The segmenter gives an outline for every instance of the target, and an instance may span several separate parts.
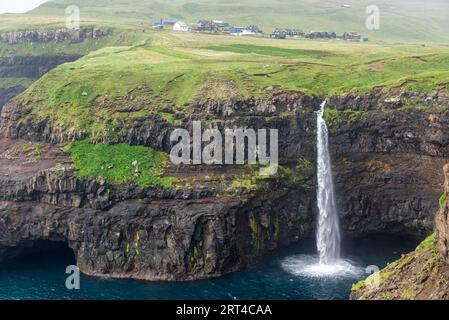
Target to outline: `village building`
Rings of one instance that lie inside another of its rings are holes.
[[[168,26],[173,26],[177,21],[178,20],[164,19],[166,20],[162,20],[163,25]]]
[[[306,34],[302,31],[297,29],[284,29],[285,32],[287,36],[292,37],[300,37],[305,35]]]
[[[233,26],[229,28],[229,34],[232,35],[241,35],[242,31],[243,33],[244,27],[239,27]]]
[[[260,35],[263,33],[262,32],[257,26],[251,25],[253,26],[246,27],[242,27],[234,26],[229,28],[229,33],[230,35],[239,36],[253,36]]]
[[[173,27],[173,31],[178,31],[185,32],[189,31],[189,28],[187,24],[181,21],[179,21],[175,23]]]
[[[280,29],[275,29],[271,35],[270,36],[271,38],[280,39],[286,39],[287,34],[286,36],[286,32]]]
[[[162,19],[154,21],[151,24],[152,28],[155,29],[162,29],[166,26],[171,27],[172,25],[173,27],[176,22],[176,20],[164,19],[160,18]]]
[[[335,32],[321,32],[313,31],[308,34],[305,35],[306,38],[311,39],[336,39],[337,37],[337,36]]]
[[[152,27],[153,29],[157,29],[162,30],[164,27],[165,26],[159,23],[153,23]]]
[[[213,20],[214,25],[215,23],[216,28],[222,29],[229,28],[230,26],[230,24],[224,21],[218,20]]]
[[[349,41],[362,41],[362,36],[356,32],[344,32],[341,37],[342,40]]]
[[[177,22],[176,20],[164,19],[161,18],[160,20],[153,21],[152,25],[154,26],[152,27],[165,26],[172,26]]]
[[[219,29],[215,23],[211,20],[200,20],[194,27],[193,29],[198,32],[206,32],[211,33],[218,32],[219,30]]]
[[[258,26],[254,25],[249,25],[251,26],[247,27],[247,30],[249,30],[254,33],[257,34],[263,34],[263,32]]]

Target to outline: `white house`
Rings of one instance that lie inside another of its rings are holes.
[[[178,21],[174,24],[173,29],[175,31],[180,31],[185,32],[189,31],[189,28],[187,24],[183,22],[179,21]]]

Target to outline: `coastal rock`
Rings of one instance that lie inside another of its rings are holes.
[[[22,56],[0,57],[0,78],[25,78],[32,81],[39,78],[52,69],[63,63],[74,61],[81,57],[78,55],[62,55],[58,56]],[[21,85],[17,85],[13,86],[0,87],[0,113],[4,105],[10,100],[27,89]]]
[[[415,251],[403,256],[398,260],[389,264],[386,268],[372,275],[368,278],[354,285],[351,292],[350,299],[391,300],[443,300],[449,300],[449,284],[447,280],[449,276],[448,239],[449,220],[447,219],[448,215],[448,203],[446,196],[449,191],[449,165],[445,164],[444,169],[445,182],[443,195],[440,198],[440,207],[436,216],[436,234],[431,235],[418,246]]]
[[[43,43],[48,43],[53,41],[58,42],[62,42],[67,41],[71,43],[78,43],[88,39],[97,39],[106,36],[109,32],[96,28],[81,28],[83,29],[75,30],[68,29],[42,30],[16,31],[12,32],[0,33],[0,43],[14,44]]]
[[[278,248],[311,235],[314,222],[310,214],[313,210],[314,204],[309,194],[293,189],[290,193],[270,199],[256,199],[256,204],[262,200],[263,207],[254,207],[253,203],[235,199],[202,198],[194,200],[148,199],[123,201],[107,210],[97,210],[87,207],[62,207],[34,202],[0,201],[0,260],[10,259],[20,254],[23,248],[29,247],[41,240],[60,241],[66,242],[74,252],[81,271],[88,275],[147,280],[191,280],[214,277],[238,270],[262,256]]]
[[[57,56],[18,56],[4,57],[0,58],[0,78],[24,78],[37,79],[52,69],[64,63],[75,61],[81,57],[78,55],[61,55]]]
[[[65,241],[73,249],[81,270],[89,275],[152,280],[189,280],[213,277],[238,270],[279,248],[313,236],[316,214],[315,169],[313,164],[306,176],[291,175],[288,179],[268,179],[263,189],[226,191],[233,179],[197,183],[191,188],[140,187],[133,184],[113,185],[98,179],[79,179],[70,167],[70,159],[63,159],[64,167],[57,169],[48,154],[46,165],[34,164],[36,171],[8,159],[0,160],[1,184],[0,200],[2,204],[0,211],[0,258],[7,259],[20,253],[20,248],[32,245],[40,240]],[[404,110],[392,105],[387,110],[376,103],[384,103],[388,95],[376,93],[362,97],[331,98],[330,107],[338,111],[336,120],[329,119],[331,156],[342,230],[346,237],[363,237],[370,233],[388,233],[421,236],[431,232],[443,180],[440,167],[447,162],[449,134],[445,112],[438,108]],[[170,152],[169,134],[174,127],[190,129],[193,120],[201,120],[208,126],[210,119],[221,119],[216,127],[241,127],[279,129],[280,170],[292,173],[304,157],[313,163],[316,152],[316,113],[321,100],[299,93],[274,91],[264,98],[192,102],[184,116],[172,115],[179,122],[169,121],[158,115],[123,120],[117,124],[114,136],[97,136],[95,142],[126,143],[133,145],[146,145],[162,151]],[[62,144],[86,137],[86,132],[74,131],[36,116],[27,102],[16,98],[3,108],[0,119],[0,134],[8,144],[23,140],[42,143],[55,150]],[[239,177],[239,171],[199,166],[184,168],[169,168],[170,174],[194,181],[200,176]],[[408,95],[417,101],[428,98],[415,95]]]

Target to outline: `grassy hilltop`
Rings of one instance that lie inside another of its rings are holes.
[[[446,87],[449,82],[449,48],[441,46],[425,47],[414,45],[393,46],[380,44],[308,41],[288,41],[280,42],[275,40],[203,35],[185,33],[157,32],[146,32],[146,39],[142,38],[140,43],[133,46],[108,47],[94,52],[75,62],[62,65],[50,72],[30,87],[20,98],[25,103],[32,106],[34,115],[44,118],[53,118],[56,123],[69,127],[76,125],[87,131],[101,128],[117,117],[139,117],[160,112],[170,121],[174,121],[173,114],[186,112],[187,104],[198,100],[217,100],[240,99],[262,96],[274,89],[299,91],[322,97],[339,94],[368,92],[375,87],[385,88],[402,87],[407,90],[430,91]],[[121,112],[124,97],[134,96],[132,104],[142,106],[130,112]],[[168,115],[162,111],[168,108],[172,109]]]
[[[79,0],[84,26],[96,25],[111,30],[109,36],[76,44],[63,43],[0,45],[0,56],[35,54],[39,55],[82,54],[84,58],[57,68],[32,85],[20,98],[33,107],[33,113],[39,117],[51,117],[59,124],[70,126],[75,124],[89,131],[109,122],[111,118],[123,116],[123,112],[111,113],[117,99],[138,93],[136,98],[150,106],[138,110],[131,116],[139,116],[156,113],[167,107],[174,109],[172,113],[184,113],[187,103],[197,100],[259,97],[266,94],[268,89],[295,90],[322,97],[334,94],[363,93],[378,87],[390,88],[401,86],[411,90],[434,90],[445,86],[449,81],[449,47],[441,45],[424,46],[416,44],[356,43],[337,41],[278,40],[156,31],[136,25],[159,16],[185,18],[193,21],[203,17],[226,19],[236,4],[231,2],[214,2],[198,0],[196,5],[179,0],[161,3],[154,1],[95,1]],[[264,0],[260,3],[251,0],[242,5],[235,18],[252,20],[252,16],[243,16],[244,11],[252,8],[265,23],[276,20],[265,19],[264,12],[277,12],[284,17],[283,24],[290,25],[288,16],[302,21],[300,12],[314,23],[320,23],[320,19],[312,16],[330,6],[338,7],[335,12],[349,12],[336,1],[300,1],[296,6],[287,1]],[[26,20],[36,28],[62,26],[62,16],[57,17],[70,2],[61,0],[49,2],[27,15],[1,15],[3,29],[16,29]],[[22,79],[0,79],[0,84],[6,87]],[[419,2],[408,1],[407,11],[410,15]],[[292,7],[305,9],[288,13],[279,8]],[[414,32],[408,32],[408,36],[416,36],[421,32],[417,23]],[[351,19],[337,19],[342,23],[351,23]],[[442,28],[437,15],[432,20]],[[110,107],[102,109],[94,106],[106,104]],[[165,113],[165,117],[174,122],[173,116]],[[395,1],[398,9],[404,1]],[[112,24],[116,20],[129,24]],[[440,9],[446,7],[436,1]],[[362,8],[360,4],[349,9]],[[176,16],[175,12],[181,12],[183,16]],[[221,15],[212,14],[214,10]],[[342,30],[350,27],[341,26]]]
[[[103,141],[110,135],[116,135],[117,124],[135,119],[165,122],[178,127],[188,116],[194,102],[215,101],[232,101],[266,96],[284,90],[297,91],[324,98],[331,95],[360,94],[376,88],[421,91],[447,90],[449,81],[449,46],[433,44],[393,44],[385,42],[358,43],[339,41],[284,40],[156,31],[138,24],[158,16],[171,17],[184,2],[176,1],[156,7],[162,11],[150,11],[151,6],[131,7],[130,2],[116,1],[108,2],[78,1],[82,11],[83,27],[94,25],[110,31],[108,37],[87,40],[81,43],[0,44],[0,56],[79,54],[84,56],[77,61],[61,65],[35,82],[25,79],[0,78],[0,88],[13,85],[15,81],[29,88],[15,99],[14,103],[31,111],[18,121],[28,125],[48,122],[60,132],[85,132],[91,141]],[[123,151],[124,145],[115,146],[101,145],[97,148],[85,142],[71,145],[72,157],[82,174],[87,175],[104,170],[115,170],[111,181],[119,182],[135,178],[128,157],[122,160],[128,167],[125,171],[132,176],[123,175],[121,162],[112,167],[108,160],[97,161],[99,153],[110,159]],[[52,1],[29,14],[0,16],[0,31],[17,29],[54,28],[63,26],[64,1]],[[204,5],[187,19],[188,10],[181,10],[186,21],[193,21],[205,17],[226,19],[231,3],[221,5],[220,15],[212,15],[205,8],[218,7],[218,2],[196,2]],[[160,162],[165,158],[155,152],[146,167],[154,167],[154,174],[141,177],[139,183],[170,184],[160,178]],[[422,40],[423,30],[417,22],[415,32],[408,32],[404,39],[400,32],[388,34],[398,39]],[[349,24],[315,29],[358,30],[351,27],[351,18],[337,20]],[[243,7],[232,21],[253,22],[253,16],[243,16]],[[436,16],[433,23],[425,26],[431,28],[435,22],[433,37],[437,41],[441,24]],[[257,19],[264,28],[272,21],[260,12]],[[139,149],[128,150],[135,159],[147,152]],[[293,15],[285,13],[284,26],[293,25]],[[258,5],[258,9],[275,12],[268,4],[276,2],[266,0],[267,6]],[[326,4],[336,6],[334,1],[322,2],[314,10]],[[81,162],[85,158],[75,156],[77,151],[82,156],[89,155],[87,162]]]
[[[95,1],[87,0],[53,0],[34,10],[31,14],[57,17],[63,15],[66,7],[75,4],[80,7],[83,19],[118,23],[137,24],[147,24],[150,20],[162,18],[180,19],[190,23],[195,22],[200,19],[220,19],[227,20],[232,23],[245,25],[252,24],[258,25],[268,32],[277,27],[290,27],[301,28],[308,32],[312,30],[321,31],[333,31],[340,33],[347,31],[356,31],[376,40],[407,42],[449,42],[449,35],[447,31],[449,11],[449,2],[442,0],[399,0],[383,1],[378,4],[381,15],[381,28],[377,31],[370,31],[365,28],[366,12],[366,7],[374,3],[369,0],[247,0],[242,1],[232,0],[173,0],[169,1],[155,0],[99,0]],[[349,4],[351,8],[344,8],[342,4]]]

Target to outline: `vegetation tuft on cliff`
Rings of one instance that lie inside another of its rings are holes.
[[[77,169],[76,173],[77,177],[103,179],[107,182],[120,184],[132,181],[141,186],[157,186],[170,187],[173,183],[175,179],[168,177],[163,177],[165,167],[168,165],[168,155],[164,153],[154,151],[153,149],[141,146],[130,146],[126,144],[109,145],[104,143],[94,145],[86,140],[71,143],[66,149],[70,154],[74,163],[74,167]]]

